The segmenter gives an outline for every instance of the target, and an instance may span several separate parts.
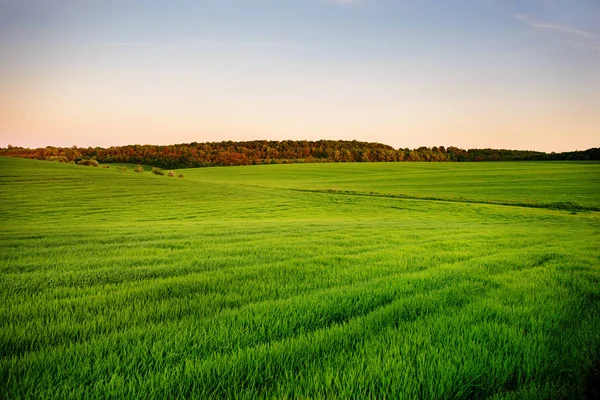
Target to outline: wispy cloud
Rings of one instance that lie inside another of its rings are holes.
[[[588,31],[578,29],[563,25],[547,23],[538,21],[530,18],[522,14],[516,14],[515,18],[522,21],[528,25],[535,28],[548,30],[561,32],[582,37],[591,38],[595,35]]]
[[[97,46],[111,48],[176,48],[191,48],[195,47],[226,48],[242,48],[263,49],[292,47],[298,43],[278,40],[258,39],[253,40],[251,39],[222,38],[181,38],[176,43],[167,41],[165,42],[107,41],[94,42],[93,44]]]
[[[558,35],[558,42],[567,45],[582,48],[596,50],[596,51],[600,49],[600,35],[594,32],[560,24],[544,22],[522,14],[517,14],[513,16],[532,28]]]
[[[156,42],[128,42],[124,41],[122,42],[99,42],[97,43],[104,46],[117,47],[139,47],[158,46],[162,45],[162,43]]]
[[[362,0],[326,0],[330,3],[336,4],[342,6],[358,4],[362,2]]]

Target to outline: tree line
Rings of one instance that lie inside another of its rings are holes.
[[[587,150],[557,153],[549,153],[533,151],[498,149],[465,149],[441,146],[397,149],[384,144],[355,141],[331,140],[307,141],[277,141],[258,140],[254,141],[236,142],[231,141],[181,144],[160,146],[154,145],[130,145],[105,148],[96,147],[80,148],[75,146],[68,148],[50,147],[32,149],[12,146],[0,149],[0,155],[63,162],[78,162],[89,159],[94,159],[101,163],[131,163],[151,165],[167,169],[268,164],[327,162],[393,162],[397,161],[428,162],[518,161],[583,160],[600,160],[600,148],[592,148]]]

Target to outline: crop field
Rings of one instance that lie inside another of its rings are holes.
[[[127,171],[0,157],[0,398],[243,398],[538,399],[583,399],[590,396],[600,356],[600,163],[384,163],[272,165],[181,170],[185,179]]]

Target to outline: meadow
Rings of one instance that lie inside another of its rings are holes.
[[[303,164],[210,168],[181,170],[185,179],[109,169],[0,157],[0,398],[224,398],[583,399],[590,395],[592,378],[600,362],[600,163],[584,162]]]

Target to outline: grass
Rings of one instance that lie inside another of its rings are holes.
[[[574,211],[489,204],[484,202],[571,203],[587,207],[599,206],[600,163],[370,164],[285,165],[184,170],[185,180],[124,171],[0,157],[0,398],[168,398],[172,397],[307,398],[546,399],[585,398],[588,377],[600,358],[600,214],[583,208]]]
[[[191,169],[186,171],[186,176],[207,182],[219,182],[224,180],[242,184],[294,189],[356,192],[409,197],[480,202],[516,203],[520,205],[567,204],[583,207],[593,207],[600,212],[600,173],[599,162],[486,162],[482,163],[380,163],[298,164],[278,166],[256,166],[252,167]]]

